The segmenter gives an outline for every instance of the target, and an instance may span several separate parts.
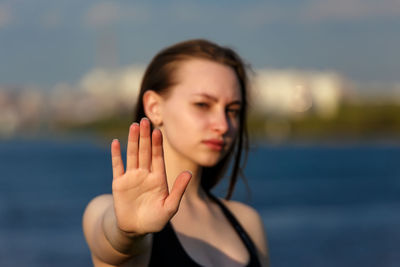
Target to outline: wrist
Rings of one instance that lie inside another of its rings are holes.
[[[141,234],[133,232],[128,232],[121,229],[118,224],[115,214],[113,205],[110,205],[105,212],[102,219],[102,224],[103,232],[106,238],[112,247],[118,251],[124,254],[129,255],[140,253],[141,250],[147,246],[150,239],[148,234]]]

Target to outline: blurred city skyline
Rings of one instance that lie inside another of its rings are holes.
[[[87,75],[99,69],[126,69],[133,65],[145,66],[162,47],[190,38],[206,38],[234,48],[256,69],[288,70],[323,73],[336,73],[363,88],[378,90],[400,86],[400,54],[397,50],[400,45],[400,2],[395,0],[349,0],[331,1],[327,0],[277,1],[145,1],[128,2],[124,1],[55,1],[1,0],[0,5],[0,88],[12,88],[31,87],[50,90],[68,86],[72,88],[77,87]]]
[[[304,119],[311,119],[315,125],[323,126],[328,122],[335,122],[346,116],[352,116],[352,130],[357,123],[367,131],[371,128],[378,132],[389,127],[391,133],[398,125],[396,117],[400,109],[400,87],[388,87],[382,92],[367,93],[359,88],[359,85],[332,71],[312,71],[288,69],[284,70],[268,69],[256,69],[250,76],[249,101],[252,117],[253,130],[264,133],[273,134],[272,138],[280,137],[287,137],[289,133],[289,121],[295,121],[307,123]],[[129,122],[136,102],[142,76],[146,67],[142,65],[132,65],[127,67],[110,69],[102,68],[96,68],[87,73],[76,83],[59,83],[51,90],[47,91],[28,86],[14,87],[0,86],[0,138],[35,133],[43,133],[57,129],[66,130],[78,127],[89,129],[95,124],[105,124],[99,132],[127,125],[115,125],[115,121],[126,121],[121,124]],[[360,107],[364,108],[359,115],[353,115]],[[354,111],[342,112],[350,105]],[[373,115],[369,114],[368,108],[372,108]],[[341,122],[346,125],[351,122]],[[377,106],[381,110],[375,110]],[[379,117],[378,121],[374,118]],[[279,134],[275,136],[274,132]]]

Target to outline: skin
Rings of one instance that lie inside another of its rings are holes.
[[[147,266],[151,253],[152,233],[160,231],[169,220],[185,250],[197,263],[206,266],[244,266],[250,258],[244,245],[227,220],[218,206],[210,200],[200,186],[202,167],[215,165],[227,152],[237,136],[238,128],[238,116],[241,105],[241,98],[237,79],[233,70],[225,65],[202,59],[192,59],[181,62],[176,75],[177,83],[165,97],[148,90],[143,97],[145,113],[149,117],[131,125],[128,138],[126,168],[124,169],[118,140],[113,141],[111,147],[113,174],[113,195],[101,195],[90,202],[84,214],[83,221],[84,234],[92,254],[92,258],[95,266]],[[249,234],[258,249],[260,260],[264,266],[268,266],[268,249],[263,225],[260,217],[254,209],[239,202],[223,200]],[[156,128],[151,134],[150,130],[150,120]]]

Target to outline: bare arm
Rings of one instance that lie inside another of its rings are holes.
[[[162,146],[162,138],[161,131],[155,129],[150,137],[150,122],[145,118],[139,124],[135,123],[131,125],[129,134],[127,152],[127,166],[125,171],[121,157],[120,146],[118,140],[113,141],[111,147],[113,174],[113,196],[100,196],[91,201],[86,210],[83,219],[83,225],[84,233],[93,257],[95,265],[102,266],[119,265],[131,258],[139,258],[149,252],[151,244],[151,233],[160,231],[176,212],[191,175],[187,172],[181,173],[176,179],[171,191],[169,192],[166,178]]]
[[[137,256],[135,260],[138,262],[145,260],[146,256],[146,251],[148,251],[151,244],[151,235],[131,236],[127,235],[120,230],[117,225],[113,205],[113,199],[112,195],[102,195],[93,199],[86,208],[83,219],[83,228],[86,240],[92,253],[93,262],[95,266],[117,266],[130,259],[135,255]]]

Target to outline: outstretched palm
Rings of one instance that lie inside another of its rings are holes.
[[[136,123],[131,125],[129,133],[127,149],[127,162],[126,171],[124,171],[124,167],[121,157],[120,145],[118,141],[114,140],[111,147],[113,174],[113,189],[114,207],[118,225],[121,230],[131,233],[142,234],[160,231],[176,212],[183,194],[191,176],[189,172],[183,172],[176,179],[171,192],[169,192],[166,176],[163,154],[161,130],[155,129],[150,136],[150,122],[146,119],[142,119],[140,125]]]

